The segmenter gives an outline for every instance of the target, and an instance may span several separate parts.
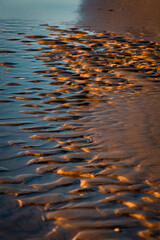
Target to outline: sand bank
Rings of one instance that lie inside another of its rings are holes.
[[[101,1],[93,0],[83,0],[79,11],[81,16],[78,24],[91,27],[93,29],[100,31],[111,31],[122,34],[130,33],[137,37],[143,37],[150,40],[159,42],[160,34],[160,1],[158,0],[136,0],[132,1],[128,0],[99,0]]]

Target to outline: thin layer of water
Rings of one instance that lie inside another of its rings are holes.
[[[63,29],[50,26],[40,26],[32,27],[18,22],[14,26],[8,22],[9,32],[0,35],[0,39],[5,43],[0,52],[0,63],[1,72],[0,76],[2,84],[0,101],[1,105],[0,132],[1,163],[0,172],[1,213],[0,236],[4,239],[56,239],[77,240],[98,238],[96,239],[159,239],[160,234],[159,207],[159,185],[158,164],[160,144],[159,139],[159,100],[160,79],[159,58],[160,46],[152,42],[121,37],[111,33],[96,33],[82,29],[74,28]]]

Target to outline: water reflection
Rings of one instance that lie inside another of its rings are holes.
[[[159,238],[159,175],[154,173],[156,167],[158,170],[159,142],[159,80],[159,45],[149,41],[133,40],[108,33],[96,33],[72,27],[65,29],[47,26],[39,26],[35,27],[18,22],[13,25],[8,22],[9,31],[5,32],[5,36],[1,33],[1,38],[5,43],[0,54],[1,79],[3,79],[3,84],[1,88],[1,106],[0,133],[2,157],[0,171],[0,182],[1,204],[3,208],[0,213],[1,217],[1,227],[3,239],[28,239],[32,237],[42,239],[91,239],[95,236],[99,239],[153,239]],[[150,167],[150,173],[145,170]]]
[[[55,25],[59,25],[63,23],[74,22],[77,20],[78,16],[77,10],[81,1],[82,0],[66,0],[68,1],[62,0],[22,0],[24,1],[18,0],[11,1],[9,0],[0,0],[1,7],[0,10],[0,17],[1,21],[3,19],[7,20],[11,19],[18,20],[35,20],[39,22],[40,23],[46,23]]]

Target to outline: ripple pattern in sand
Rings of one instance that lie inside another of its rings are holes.
[[[140,95],[152,95],[159,91],[160,74],[159,63],[160,46],[152,42],[138,41],[118,36],[108,33],[96,33],[76,28],[62,29],[48,26],[46,30],[41,26],[41,34],[34,28],[33,35],[29,34],[30,28],[22,29],[25,33],[16,32],[13,38],[8,32],[8,48],[0,50],[0,54],[8,60],[1,61],[0,66],[2,70],[1,78],[4,77],[5,81],[1,89],[2,116],[0,120],[0,126],[2,130],[0,134],[2,155],[0,171],[0,190],[4,207],[0,214],[9,223],[8,228],[1,219],[2,238],[9,239],[12,233],[16,238],[29,239],[34,236],[43,239],[90,240],[94,238],[101,239],[159,239],[160,234],[159,209],[159,185],[151,182],[143,174],[139,166],[140,160],[137,151],[127,142],[126,125],[128,113],[132,102]],[[7,231],[18,223],[16,231]],[[15,51],[20,45],[19,54]],[[29,219],[30,226],[25,222]]]

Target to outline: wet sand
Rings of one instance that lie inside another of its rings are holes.
[[[160,45],[155,42],[109,32],[87,30],[83,28],[55,26],[44,24],[39,25],[29,20],[2,20],[0,40],[3,44],[0,50],[0,78],[2,82],[0,89],[0,105],[1,109],[0,124],[0,148],[1,152],[0,169],[0,205],[0,238],[7,240],[15,239],[64,240],[91,240],[95,238],[99,240],[115,239],[122,240],[160,239],[160,223],[159,219],[160,207],[159,199],[160,195],[159,161],[160,151],[160,113],[159,109],[160,97],[160,74],[159,61]]]
[[[79,25],[88,26],[93,29],[97,31],[109,31],[114,32],[125,35],[129,33],[137,38],[144,38],[148,40],[160,42],[160,14],[159,16],[160,8],[160,0],[132,0],[134,1],[126,0],[103,0],[99,1],[93,0],[83,0],[81,5],[80,12],[80,16]]]
[[[160,46],[154,43],[124,38],[114,34],[106,33],[97,33],[75,28],[64,29],[48,26],[38,26],[32,29],[33,35],[29,35],[30,27],[25,27],[25,34],[15,33],[18,37],[10,38],[9,30],[5,48],[1,52],[2,59],[7,58],[9,60],[1,63],[1,76],[4,80],[1,90],[1,149],[2,153],[0,185],[1,197],[1,238],[6,239],[68,239],[93,239],[93,235],[100,239],[151,239],[159,239],[159,180],[157,159],[159,155],[159,91],[160,87],[159,70],[159,56]],[[10,24],[10,29],[21,29],[18,22],[17,26]]]
[[[136,0],[132,1],[124,0],[103,0],[99,1],[83,0],[80,8],[79,9],[80,15],[78,25],[100,32],[108,32],[134,40],[138,39],[142,41],[147,41],[160,43],[160,3],[158,0]],[[131,140],[131,146],[134,142],[135,147],[140,153],[142,159],[141,164],[143,169],[150,168],[148,173],[151,178],[159,182],[159,158],[160,154],[159,147],[159,139],[160,133],[159,131],[160,127],[158,122],[160,109],[159,111],[159,94],[155,95],[155,101],[152,95],[149,94],[145,99],[136,97],[135,101],[130,109],[130,114],[128,123],[126,125],[131,126],[126,130],[128,131],[127,135]],[[119,72],[115,73],[120,76],[126,76],[126,72]],[[136,76],[129,73],[128,79],[136,79]],[[137,117],[140,118],[139,123],[140,126],[137,127]],[[137,143],[137,139],[144,139]],[[146,123],[150,123],[150,125],[146,125]]]

